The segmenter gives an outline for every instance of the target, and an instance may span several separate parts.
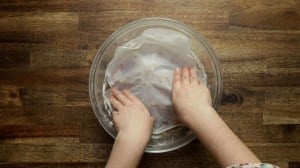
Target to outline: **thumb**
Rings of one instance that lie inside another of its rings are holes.
[[[113,119],[117,118],[119,114],[119,112],[115,111],[113,111],[112,114]]]
[[[119,121],[119,112],[115,111],[113,112],[112,113],[114,126],[117,132],[119,131],[119,125],[118,127]]]

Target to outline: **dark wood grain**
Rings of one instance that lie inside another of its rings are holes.
[[[0,67],[5,68],[24,68],[29,67],[30,63],[30,54],[29,50],[0,50],[0,60]]]
[[[19,138],[32,137],[30,138],[39,137],[58,137],[62,136],[64,137],[75,136],[79,137],[79,126],[77,125],[65,125],[59,124],[61,125],[4,125],[0,127],[0,134],[1,134],[0,138],[7,139],[12,138],[10,139]]]
[[[184,1],[176,0],[161,1],[157,0],[145,1],[126,0],[122,1],[92,0],[61,1],[55,0],[40,1],[36,0],[2,0],[0,4],[0,167],[9,168],[84,167],[104,167],[114,140],[106,133],[97,120],[90,105],[88,93],[88,78],[90,66],[101,44],[115,31],[121,26],[134,20],[147,17],[166,17],[178,20],[192,27],[203,35],[215,51],[221,64],[224,90],[221,105],[218,110],[220,115],[234,132],[247,144],[262,161],[276,164],[282,167],[300,167],[300,110],[300,33],[300,3],[296,1],[277,1],[205,0],[201,1],[195,0]],[[140,164],[141,168],[160,167],[218,167],[215,161],[196,139],[190,144],[178,150],[161,154],[145,154]]]

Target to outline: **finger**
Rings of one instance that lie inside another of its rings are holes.
[[[194,84],[198,82],[197,80],[198,80],[197,74],[195,69],[193,68],[191,68],[190,71],[190,82]]]
[[[112,91],[114,97],[121,103],[125,105],[126,104],[130,103],[130,100],[121,92],[117,89],[113,88]]]
[[[114,108],[117,108],[115,109],[119,110],[123,108],[123,104],[119,102],[116,98],[112,97],[111,96],[110,100]]]
[[[181,84],[181,68],[177,67],[174,72],[173,75],[173,90],[175,88],[179,88]]]
[[[127,95],[127,99],[128,98],[132,101],[136,101],[134,102],[141,101],[139,99],[128,90],[127,89],[123,91],[125,95],[126,97]]]
[[[186,66],[183,68],[182,75],[182,84],[188,84],[190,80],[189,77],[189,71],[187,67]]]

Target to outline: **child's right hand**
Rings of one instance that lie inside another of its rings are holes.
[[[211,98],[210,92],[206,85],[201,82],[198,78],[195,70],[190,68],[185,67],[183,68],[176,68],[174,72],[173,85],[172,94],[172,98],[176,111],[177,119],[184,124],[189,126],[193,123],[193,119],[200,117],[204,117],[206,111],[211,111]]]
[[[202,83],[198,80],[195,70],[192,69],[186,68],[177,68],[174,73],[172,97],[174,106],[175,106],[177,118],[184,124],[188,126],[194,133],[202,143],[212,154],[218,161],[221,167],[226,167],[238,163],[260,163],[260,160],[248,149],[246,145],[242,143],[240,139],[235,135],[212,107],[211,104],[212,103],[209,89]]]

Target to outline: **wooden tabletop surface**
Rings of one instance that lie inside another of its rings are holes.
[[[146,0],[142,1],[130,0],[73,0],[69,1],[51,0],[44,1],[28,0],[1,0],[0,6],[0,167],[31,167],[35,168],[54,167],[103,167],[107,160],[114,140],[102,129],[91,108],[88,93],[88,78],[90,65],[98,49],[108,36],[121,26],[137,19],[148,17],[165,17],[175,19],[191,26],[205,37],[216,53],[221,63],[224,88],[221,106],[218,111],[234,132],[246,143],[262,161],[276,164],[282,167],[300,167],[300,16],[300,1],[279,1],[205,0],[201,1],[195,0],[182,1],[178,0]],[[190,144],[178,150],[161,154],[145,154],[140,164],[141,168],[160,167],[172,168],[195,167],[217,167],[216,162],[196,139]]]

